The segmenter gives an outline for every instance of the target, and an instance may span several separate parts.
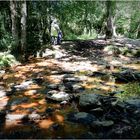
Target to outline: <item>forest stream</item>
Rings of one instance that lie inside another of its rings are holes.
[[[3,69],[0,73],[0,138],[27,138],[25,139],[49,138],[73,139],[82,138],[136,138],[140,136],[139,130],[140,126],[140,120],[138,119],[140,116],[140,101],[138,93],[140,92],[140,62],[139,58],[113,53],[107,52],[108,50],[104,48],[92,48],[84,49],[80,51],[76,50],[76,45],[72,42],[64,42],[61,46],[57,45],[53,46],[53,49],[45,49],[42,58],[30,58],[28,63],[16,65],[11,68]],[[132,93],[131,96],[128,92]]]

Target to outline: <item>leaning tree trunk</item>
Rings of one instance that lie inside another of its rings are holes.
[[[115,2],[111,1],[106,1],[107,15],[107,21],[106,34],[106,38],[109,39],[110,39],[117,36],[116,33],[116,28],[114,23],[115,21]]]
[[[11,14],[12,28],[12,36],[16,44],[17,47],[18,45],[18,40],[19,38],[18,33],[17,20],[18,16],[17,9],[17,2],[14,0],[10,0],[10,8]]]
[[[26,0],[25,0],[21,2],[21,50],[24,58],[26,51],[26,46],[27,48],[26,44],[27,46],[26,41],[26,27],[27,13],[27,9]]]

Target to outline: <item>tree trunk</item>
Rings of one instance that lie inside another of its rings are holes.
[[[26,0],[25,0],[21,2],[21,50],[24,57],[26,50],[26,44],[27,46],[26,41],[26,27],[27,13],[27,9]]]
[[[116,28],[114,23],[115,19],[115,3],[112,1],[106,1],[107,15],[107,21],[106,34],[106,38],[109,39],[110,39],[117,36],[116,33]]]
[[[10,8],[11,14],[12,28],[12,34],[14,41],[15,39],[16,46],[18,46],[18,38],[19,40],[18,34],[17,21],[18,14],[17,13],[17,2],[13,0],[10,0]]]

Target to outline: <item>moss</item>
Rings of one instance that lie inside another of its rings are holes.
[[[117,54],[120,54],[121,52],[117,46],[109,45],[105,47],[104,50],[106,52],[109,54],[115,54],[113,55]]]
[[[117,94],[116,96],[122,99],[124,99],[135,98],[140,97],[140,84],[136,82],[134,83],[130,83],[123,85],[120,87],[124,92],[120,94]]]

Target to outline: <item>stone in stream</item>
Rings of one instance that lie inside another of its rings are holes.
[[[77,138],[81,139],[95,139],[95,137],[93,133],[91,132],[87,132],[81,135],[79,135],[81,136]]]
[[[38,120],[42,117],[38,114],[36,113],[32,113],[28,115],[28,118],[31,120]]]
[[[114,122],[111,120],[105,120],[103,121],[94,121],[92,124],[93,129],[94,128],[98,128],[96,127],[100,128],[104,128],[103,127],[105,128],[110,127],[114,125]]]
[[[78,77],[67,77],[69,78],[64,78],[63,81],[63,83],[70,82],[83,82],[81,81],[83,80]]]
[[[102,96],[98,94],[82,94],[81,96],[80,94],[79,105],[81,107],[85,107],[83,108],[87,107],[85,108],[89,107],[96,108],[99,106],[101,106],[100,98],[101,100]]]
[[[84,88],[82,85],[71,82],[68,82],[63,85],[65,85],[66,91],[68,91],[74,93],[72,92],[77,93],[81,92],[85,89]]]
[[[24,103],[28,102],[29,98],[25,97],[22,98],[13,100],[11,104],[11,106],[18,105],[22,103]]]
[[[50,99],[56,101],[63,102],[61,101],[66,101],[70,99],[70,97],[68,93],[62,91],[62,92],[57,91],[53,90],[51,91],[49,91],[46,95],[46,99]]]
[[[42,78],[33,78],[33,80],[32,78],[33,82],[39,85],[41,85],[44,81],[44,79]]]
[[[18,91],[25,90],[32,84],[33,84],[33,81],[24,81],[26,82],[22,82],[21,84],[13,86],[10,88],[14,91]]]
[[[23,114],[7,114],[6,116],[6,120],[10,121],[14,121],[22,119],[27,115]]]
[[[102,116],[104,112],[104,111],[101,107],[97,107],[99,108],[92,109],[89,111],[90,113],[96,116]]]
[[[6,96],[6,92],[4,90],[0,90],[0,98],[1,98]]]
[[[72,122],[79,123],[87,125],[90,125],[92,122],[97,120],[97,119],[94,115],[84,112],[75,112],[77,113],[72,113],[68,114],[68,116],[67,120]]]
[[[128,139],[132,138],[133,132],[133,131],[132,127],[128,125],[120,126],[119,125],[113,128],[109,131],[108,130],[107,138],[116,138],[114,139],[118,138],[116,139],[120,138],[118,139],[123,138],[130,138]]]
[[[128,105],[138,108],[140,108],[140,99],[129,99],[125,101]]]
[[[53,90],[58,90],[59,89],[59,85],[57,84],[51,84],[47,85],[47,88]]]

